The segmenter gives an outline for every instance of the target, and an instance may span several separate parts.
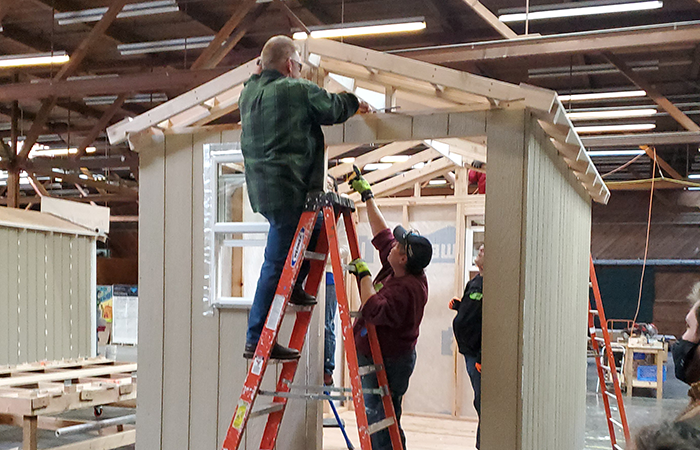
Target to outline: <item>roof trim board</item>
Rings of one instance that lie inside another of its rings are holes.
[[[5,207],[0,207],[0,227],[26,229],[50,233],[57,233],[95,237],[99,236],[97,233],[63,219],[57,217],[51,214],[43,213],[36,211]]]
[[[567,164],[579,179],[594,200],[606,204],[610,193],[587,154],[556,92],[524,84],[516,85],[424,62],[333,41],[318,39],[306,39],[303,44],[301,53],[309,65],[316,69],[317,78],[322,84],[327,75],[325,67],[351,78],[357,77],[383,85],[395,95],[404,87],[413,87],[428,99],[431,90],[434,99],[447,100],[454,108],[437,108],[434,101],[425,107],[426,112],[384,113],[354,117],[344,124],[324,128],[328,145],[356,143],[360,144],[455,137],[454,138],[485,136],[487,111],[494,109],[530,109],[536,116]],[[251,61],[216,78],[131,120],[126,120],[111,126],[107,130],[111,144],[122,142],[132,135],[143,133],[154,135],[185,129],[192,126],[201,127],[224,114],[235,110],[243,83],[258,69],[256,59]]]

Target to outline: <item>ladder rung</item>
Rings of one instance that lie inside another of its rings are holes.
[[[589,309],[589,313],[595,315],[599,315],[599,314],[598,310],[591,309],[590,311]]]
[[[378,371],[383,369],[383,365],[367,365],[363,366],[360,366],[358,372],[360,376],[365,376],[369,374],[378,372]]]
[[[257,417],[263,415],[269,414],[280,411],[285,407],[282,403],[273,403],[258,410],[254,411],[250,413],[250,418]]]
[[[616,444],[614,444],[613,447],[616,450],[624,450],[620,445]]]
[[[614,419],[613,418],[609,418],[609,421],[615,425],[616,426],[622,429],[624,428],[622,424]]]
[[[307,251],[305,251],[304,256],[305,259],[310,259],[314,260],[325,261],[326,257],[326,254],[322,253]]]
[[[267,391],[261,390],[257,393],[262,396],[266,396],[286,398],[302,399],[311,400],[326,400],[345,401],[351,398],[343,395],[330,395],[326,394],[306,393],[279,392],[275,391]]]
[[[601,363],[601,368],[606,371],[610,372],[611,370],[609,366],[605,365],[602,365]]]
[[[289,389],[302,389],[307,391],[324,392],[352,392],[352,388],[342,387],[329,386],[323,385],[325,386],[309,385],[292,385]]]
[[[609,397],[617,401],[617,399],[616,394],[607,390],[605,390],[604,393]]]
[[[599,342],[605,342],[604,338],[599,337],[595,337],[595,340]]]
[[[391,426],[395,423],[394,419],[391,417],[382,420],[373,424],[369,425],[368,432],[370,435],[374,434]]]

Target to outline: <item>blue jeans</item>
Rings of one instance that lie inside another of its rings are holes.
[[[301,212],[291,212],[284,210],[263,214],[270,224],[264,255],[264,259],[253,302],[249,315],[246,345],[257,344],[273,300],[278,283],[293,239],[301,216]],[[322,213],[319,213],[308,247],[309,250],[314,249],[322,226]],[[310,269],[308,261],[304,261],[299,272],[296,285],[301,287]]]
[[[476,448],[480,449],[480,420],[481,388],[481,373],[476,369],[477,358],[464,355],[468,374],[470,378],[474,393],[474,406],[479,420],[479,424],[477,429],[476,444]]]
[[[326,272],[326,293],[325,316],[324,351],[324,373],[332,375],[335,367],[334,360],[336,346],[335,325],[335,317],[337,306],[336,287],[333,278],[332,272]]]
[[[402,399],[408,388],[410,377],[415,367],[416,353],[414,349],[410,354],[402,356],[389,358],[385,357],[384,362],[393,405],[403,446],[406,449],[406,442],[405,435],[400,423],[400,419],[402,411]],[[374,394],[365,394],[364,399],[369,424],[375,423],[385,418],[381,396]],[[392,445],[389,430],[385,429],[371,436],[373,450],[392,450]],[[375,374],[370,374],[362,378],[362,389],[374,389],[378,387],[377,379]],[[360,366],[373,364],[372,359],[358,353],[358,361]]]

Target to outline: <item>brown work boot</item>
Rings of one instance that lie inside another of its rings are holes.
[[[290,299],[288,303],[300,306],[311,306],[317,303],[316,299],[312,296],[304,291],[300,286],[295,286],[293,290]]]
[[[326,373],[324,371],[324,385],[328,386],[332,386],[333,384],[333,379],[332,374]]]
[[[270,355],[270,359],[285,360],[292,360],[300,358],[300,354],[297,350],[285,347],[276,343],[273,347]],[[248,359],[252,359],[255,353],[256,348],[257,344],[246,344],[245,349],[243,354],[244,358]]]

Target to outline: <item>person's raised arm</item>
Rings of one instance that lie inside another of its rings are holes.
[[[380,232],[389,227],[377,205],[369,182],[363,178],[359,169],[357,166],[353,166],[353,175],[349,182],[353,190],[360,194],[362,201],[366,203],[367,207],[367,213],[373,236],[375,236]]]

